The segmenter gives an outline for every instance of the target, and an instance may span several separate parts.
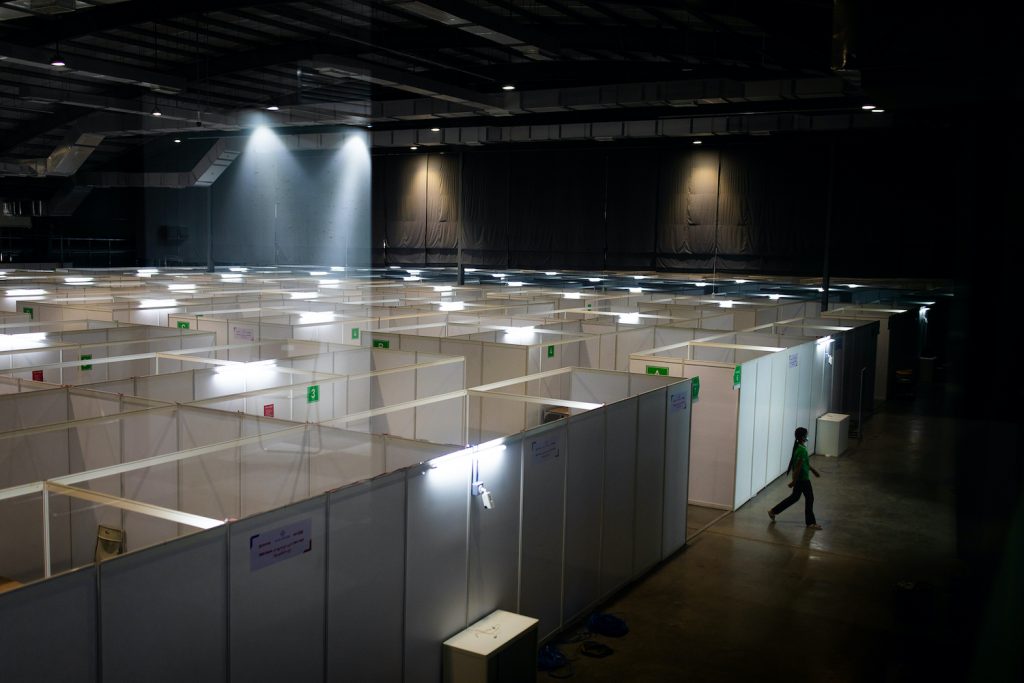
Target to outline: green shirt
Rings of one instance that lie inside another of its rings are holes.
[[[798,473],[796,479],[799,481],[806,481],[810,479],[809,455],[807,449],[803,444],[799,444],[795,448],[793,456],[794,462],[794,467]]]

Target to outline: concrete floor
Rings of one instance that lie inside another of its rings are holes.
[[[812,464],[823,476],[813,480],[816,515],[824,530],[810,531],[804,527],[802,500],[770,522],[766,510],[790,493],[781,477],[733,514],[699,508],[691,511],[689,546],[599,609],[624,618],[631,631],[623,638],[600,637],[569,630],[555,640],[571,662],[570,668],[538,675],[538,682],[566,676],[579,681],[904,681],[932,677],[936,680],[963,680],[954,636],[956,623],[953,595],[960,570],[955,554],[953,421],[904,404],[883,407],[866,423],[864,438],[839,458],[812,457]],[[582,657],[578,641],[587,637],[611,647],[615,653],[603,658]]]

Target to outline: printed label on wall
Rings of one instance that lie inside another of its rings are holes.
[[[44,381],[44,372],[41,370],[32,370],[32,380],[35,381],[40,381],[40,382]]]
[[[535,459],[540,460],[551,458],[557,458],[559,454],[558,439],[554,437],[541,437],[530,441],[532,455]]]
[[[267,404],[263,406],[263,415],[266,417],[274,417],[274,404]]]
[[[319,385],[312,385],[307,388],[307,403],[314,403],[319,401],[320,391]]]
[[[646,368],[646,374],[668,376],[669,372],[669,368],[665,367],[652,366],[648,365]]]
[[[374,339],[372,342],[372,346],[375,348],[389,349],[390,345],[390,340],[382,339]]]
[[[80,356],[80,360],[85,361],[92,360],[93,356],[90,354],[84,354]],[[93,368],[92,364],[84,364],[80,366],[80,370],[87,371]]]
[[[351,331],[351,339],[354,340],[358,340],[360,335],[360,331],[358,327],[353,327]]]
[[[550,358],[554,357],[555,353],[555,347],[554,345],[551,345],[547,346],[547,357]]]
[[[684,389],[678,389],[669,394],[669,405],[670,413],[674,413],[687,408],[688,402],[688,392]]]
[[[312,546],[311,531],[311,519],[306,519],[299,522],[258,534],[250,536],[250,571],[256,571],[281,561],[295,557],[310,551]]]
[[[232,326],[232,334],[234,339],[246,342],[253,342],[255,337],[255,331],[252,327]]]
[[[789,354],[788,361],[789,367],[792,368],[798,367],[798,354]]]
[[[180,329],[190,329],[190,322],[186,321],[177,321],[177,328]]]

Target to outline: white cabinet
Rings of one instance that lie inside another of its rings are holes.
[[[536,680],[537,634],[537,619],[501,610],[497,610],[447,640],[443,644],[444,683],[519,683]]]
[[[827,413],[817,418],[815,453],[828,456],[839,456],[848,448],[849,414]]]

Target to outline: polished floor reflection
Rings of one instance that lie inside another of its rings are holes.
[[[591,637],[615,650],[610,656],[595,658],[581,655],[578,630],[562,634],[560,647],[570,660],[570,667],[538,675],[538,681],[567,676],[580,681],[816,681],[913,680],[929,675],[948,681],[961,664],[952,637],[955,622],[952,595],[960,572],[955,555],[953,422],[902,403],[882,408],[866,425],[862,441],[851,440],[850,449],[839,458],[813,456],[812,464],[823,476],[814,480],[815,510],[823,531],[805,529],[802,501],[770,521],[766,511],[790,492],[782,477],[734,513],[692,508],[688,547],[600,609],[625,619],[631,631],[625,638]]]

